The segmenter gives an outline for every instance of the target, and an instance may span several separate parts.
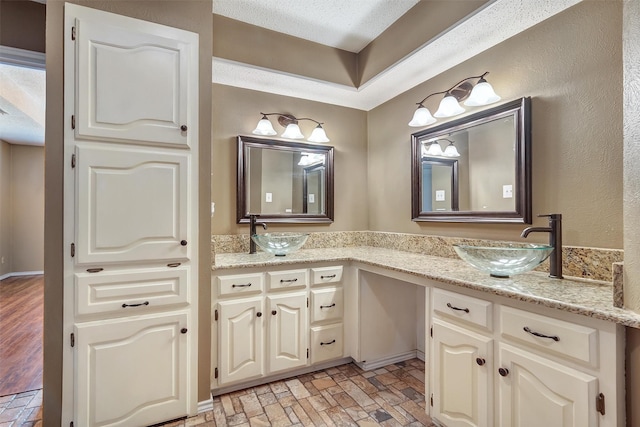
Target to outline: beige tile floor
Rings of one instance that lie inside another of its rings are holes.
[[[362,427],[379,426],[435,426],[425,412],[424,381],[424,362],[415,359],[390,365],[377,370],[365,372],[352,363],[215,397],[212,410],[187,419],[165,424],[162,427],[281,426],[358,426]]]
[[[22,393],[0,397],[0,427],[31,427],[35,426],[42,427],[42,390],[35,390]]]
[[[324,426],[328,427],[357,426],[361,427],[386,426],[435,427],[425,412],[424,381],[424,362],[414,359],[405,362],[389,365],[374,371],[363,371],[352,363],[215,397],[213,401],[213,409],[190,418],[163,424],[164,427],[276,426]],[[37,390],[13,395],[0,397],[0,427],[42,427],[42,390]]]

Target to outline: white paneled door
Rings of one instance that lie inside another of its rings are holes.
[[[65,4],[65,78],[64,273],[64,326],[69,345],[63,353],[63,425],[96,426],[140,426],[149,425],[197,413],[197,291],[198,87],[198,34],[71,4]]]

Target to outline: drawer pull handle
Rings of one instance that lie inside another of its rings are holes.
[[[180,129],[182,132],[186,132],[188,129],[187,125],[181,125]]]
[[[333,275],[321,275],[320,278],[323,279],[331,279],[336,277],[336,274],[331,274]]]
[[[245,284],[234,284],[233,283],[232,288],[241,287],[248,287],[252,286],[252,283],[249,283]]]
[[[187,246],[188,242],[185,240],[181,240],[180,243],[181,246]]]
[[[481,358],[477,357],[479,358],[476,358],[476,362],[479,366],[483,366],[486,362],[485,359]]]
[[[335,307],[337,305],[334,303],[330,305],[320,305],[320,309],[329,308]]]
[[[499,368],[498,371],[499,375],[502,375],[500,376],[505,377],[509,375],[509,370],[506,368]]]
[[[468,313],[471,311],[467,308],[462,308],[454,306],[451,303],[447,303],[447,307],[453,310],[462,311],[466,312],[464,313]]]
[[[167,264],[167,267],[173,268],[177,267],[181,265],[181,263],[177,262],[175,263],[171,263]]]
[[[261,317],[262,315],[262,313],[261,312],[257,312],[256,315],[257,317]]]
[[[334,344],[336,341],[334,338],[332,341],[328,342],[321,342],[320,344],[321,346]]]
[[[103,268],[90,268],[86,270],[88,273],[97,273],[103,271]]]
[[[186,328],[182,328],[180,332],[183,334],[186,334],[188,331],[188,329]]]
[[[146,301],[142,303],[130,304],[123,303],[122,306],[122,308],[132,307],[147,306],[150,304],[149,301]]]
[[[559,337],[554,335],[554,336],[547,335],[537,332],[533,331],[528,327],[526,326],[522,329],[526,332],[537,337],[544,338],[552,339],[556,342],[560,341]]]
[[[299,280],[296,278],[292,279],[282,279],[281,278],[280,283],[291,283],[296,282]]]
[[[271,314],[273,315],[277,315],[277,311],[276,310],[272,310]]]

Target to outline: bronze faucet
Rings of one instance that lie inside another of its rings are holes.
[[[254,214],[250,214],[250,232],[249,236],[250,244],[250,252],[248,253],[252,254],[256,253],[257,249],[256,248],[256,244],[251,237],[252,236],[257,233],[256,232],[256,225],[261,225],[266,231],[267,227],[267,224],[263,222],[256,222],[256,220],[259,215]]]
[[[528,227],[523,230],[520,237],[526,238],[531,232],[545,232],[549,233],[549,245],[553,247],[554,249],[550,256],[550,272],[549,276],[552,278],[562,279],[562,227],[561,223],[562,219],[562,214],[544,214],[537,217],[549,217],[549,227]]]

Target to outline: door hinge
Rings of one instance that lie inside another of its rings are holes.
[[[76,164],[76,155],[74,154],[72,154],[71,159],[71,167],[74,168],[75,168]]]
[[[307,350],[307,360],[310,356],[310,352],[308,347]]]
[[[214,371],[214,378],[216,378],[217,379],[219,375],[219,372],[217,366]]]
[[[70,427],[74,427],[74,423],[72,420],[70,423]]]
[[[214,316],[215,321],[218,321],[218,311],[216,308]]]
[[[70,252],[72,258],[73,257],[75,256],[75,244],[73,243],[71,243],[71,248]]]
[[[430,396],[430,406],[433,407],[433,392]]]
[[[430,327],[430,336],[433,337],[433,327]]]
[[[71,118],[71,128],[74,129],[75,129],[75,115],[72,115]]]
[[[73,333],[71,333],[70,338],[70,343],[71,347],[74,347],[75,345],[75,334]]]
[[[76,26],[72,27],[71,32],[71,38],[72,40],[76,40],[76,27],[74,27]]]
[[[596,409],[601,415],[605,415],[605,397],[603,393],[599,393],[596,397]]]
[[[309,298],[307,298],[306,301],[306,307],[309,308]]]

